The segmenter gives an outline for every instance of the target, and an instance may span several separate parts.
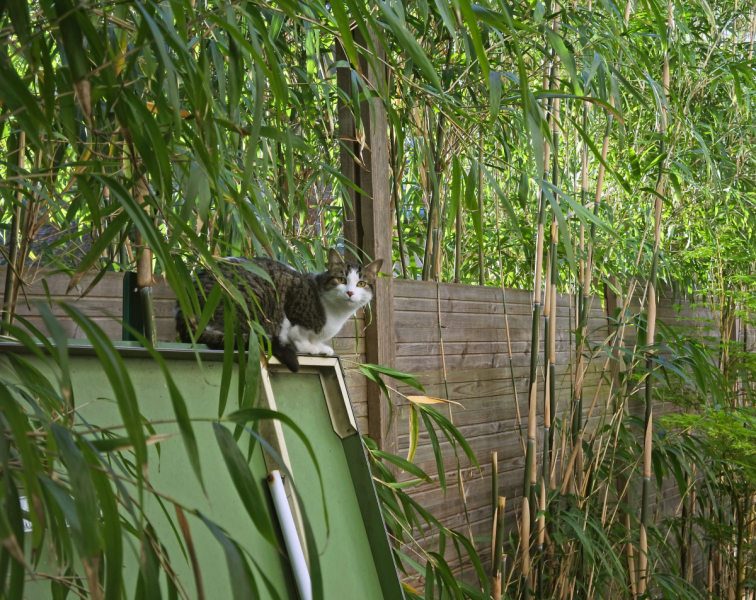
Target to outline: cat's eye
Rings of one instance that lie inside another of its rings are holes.
[[[365,281],[360,281],[357,283],[357,287],[365,287],[367,285]]]
[[[337,277],[336,280],[338,284],[346,284],[346,279],[342,277]]]

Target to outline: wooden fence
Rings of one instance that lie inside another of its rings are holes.
[[[446,411],[468,441],[481,465],[480,471],[462,458],[462,469],[466,506],[456,486],[456,461],[451,445],[440,440],[446,461],[448,489],[445,495],[438,485],[422,484],[413,488],[413,497],[448,527],[468,533],[465,509],[474,537],[489,538],[491,530],[491,451],[498,452],[499,494],[508,497],[505,525],[508,531],[516,529],[515,515],[519,512],[524,474],[524,451],[521,438],[526,435],[528,418],[527,393],[532,325],[532,292],[519,290],[502,290],[498,288],[399,280],[394,281],[394,311],[396,334],[396,369],[414,374],[423,383],[429,396],[447,399],[458,401],[463,407],[451,404],[438,410]],[[573,362],[575,305],[574,298],[561,293],[557,299],[556,359],[557,367],[557,415],[563,419],[570,408],[570,373]],[[600,350],[588,366],[583,388],[583,411],[584,423],[595,397],[595,407],[586,425],[589,432],[611,415],[610,396],[611,363],[606,364],[607,350]],[[697,326],[713,316],[701,310],[692,311],[686,306],[677,306],[672,298],[662,298],[659,307],[659,319],[674,325]],[[605,344],[613,321],[597,296],[591,300],[588,324],[588,339],[590,344]],[[655,516],[674,514],[679,508],[679,496],[674,485],[663,490],[653,507]],[[428,473],[437,474],[429,437],[421,433],[414,462]],[[398,397],[399,454],[406,455],[409,443],[408,426],[409,403]],[[626,326],[622,335],[624,347],[633,348],[636,336],[634,327]],[[539,433],[542,433],[543,370],[539,365]],[[510,372],[504,311],[505,298],[514,368]],[[629,314],[638,314],[641,298],[634,297],[628,307]],[[454,547],[447,545],[447,560],[456,565]],[[399,392],[410,395],[412,387],[399,385]],[[655,412],[660,414],[670,409],[657,404]],[[543,330],[542,326],[539,352],[543,353]],[[642,405],[629,407],[642,415]],[[444,360],[447,373],[446,385],[443,376]],[[486,550],[481,558],[489,558]]]
[[[394,279],[393,284],[393,309],[395,344],[395,369],[415,375],[431,397],[448,398],[463,405],[440,405],[464,435],[481,463],[480,472],[463,458],[461,464],[467,512],[474,538],[491,536],[491,451],[499,452],[499,494],[507,497],[506,528],[514,529],[522,489],[524,454],[518,422],[524,435],[527,430],[527,396],[532,318],[531,291],[503,290],[497,288]],[[348,322],[332,343],[344,362],[350,392],[360,430],[369,431],[367,380],[356,370],[356,362],[365,362],[365,317],[360,312],[355,320]],[[451,445],[439,439],[445,460],[448,489],[445,495],[438,485],[424,484],[412,488],[413,497],[448,527],[468,533],[464,506],[456,485],[457,465]],[[556,359],[557,365],[557,414],[562,419],[570,404],[570,373],[573,360],[574,298],[560,293],[557,299]],[[75,292],[66,297],[98,322],[112,339],[121,339],[121,328],[110,316],[121,317],[122,276],[111,272],[85,297],[77,300]],[[587,425],[590,431],[609,415],[609,370],[604,371],[606,351],[601,351],[588,365],[583,394],[584,419],[595,396],[597,404]],[[159,341],[176,341],[173,320],[174,295],[163,281],[154,288]],[[697,327],[714,315],[662,298],[658,312],[659,319],[669,324]],[[611,321],[597,296],[591,302],[588,325],[590,343],[602,343],[609,337]],[[394,447],[405,457],[408,450],[408,402],[395,394],[396,420]],[[437,481],[437,470],[428,434],[422,431],[414,461]],[[666,488],[658,497],[654,514],[671,514],[679,510],[679,497],[673,487]],[[53,299],[64,298],[68,277],[58,275],[46,279]],[[39,280],[26,291],[29,302],[47,299],[44,288]],[[515,380],[509,368],[504,308],[506,298]],[[35,310],[24,305],[18,312],[37,326],[43,325]],[[626,326],[623,339],[626,348],[635,344],[635,329]],[[83,337],[70,320],[63,319],[72,338]],[[633,314],[639,313],[640,298],[633,298],[628,309]],[[458,571],[454,548],[449,545],[447,558]],[[543,369],[539,367],[539,407],[542,403]],[[398,391],[407,395],[415,390],[398,383]],[[65,316],[59,307],[52,308],[57,316]],[[656,415],[669,409],[658,404]],[[444,384],[444,361],[448,380]]]

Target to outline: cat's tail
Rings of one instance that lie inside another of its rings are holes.
[[[182,343],[192,343],[192,335],[196,333],[197,320],[193,316],[188,323],[178,305],[174,311],[176,324],[176,330]],[[212,349],[224,349],[224,332],[216,330],[212,326],[208,325],[196,341],[201,344],[205,344]]]
[[[177,332],[182,343],[191,343],[191,335],[189,331],[189,326],[178,303],[177,304],[174,310],[175,323]]]
[[[295,373],[299,371],[299,364],[295,348],[291,345],[282,343],[278,337],[272,337],[271,341],[272,345],[272,355],[276,358],[292,372]]]

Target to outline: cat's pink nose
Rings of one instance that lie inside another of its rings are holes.
[[[352,297],[354,294],[354,292],[348,291],[346,292],[349,297]]]

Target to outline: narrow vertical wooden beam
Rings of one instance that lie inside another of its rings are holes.
[[[387,90],[382,47],[375,37],[372,42],[378,54],[371,62],[362,58],[361,70],[366,76],[367,87],[376,95],[360,103],[361,124],[364,135],[364,147],[357,140],[357,131],[352,110],[341,99],[339,106],[339,135],[342,144],[341,157],[342,174],[355,183],[365,194],[350,190],[349,195],[352,205],[344,210],[344,240],[352,259],[366,260],[383,259],[382,275],[376,282],[376,291],[370,310],[366,315],[366,362],[393,368],[395,361],[395,336],[393,320],[393,296],[392,223],[391,219],[388,132],[387,117],[384,102]],[[393,452],[397,450],[396,418],[389,424],[389,403],[376,383],[368,381],[367,397],[368,413],[368,434],[382,450]],[[348,97],[355,97],[352,93],[352,71],[341,67],[337,74],[338,84]],[[364,47],[368,46],[356,30],[354,34],[356,45]],[[347,60],[343,51],[337,42],[337,60]]]
[[[359,149],[355,143],[356,135],[356,127],[354,115],[350,104],[344,101],[340,95],[338,99],[338,134],[340,142],[340,171],[350,181],[355,182],[359,181],[359,170],[355,161],[355,156],[359,157]],[[358,208],[357,202],[358,196],[355,190],[347,186],[342,186],[342,194],[344,199],[343,220],[344,255],[345,259],[354,261],[359,259],[357,245],[359,238],[357,226],[358,218],[356,212]],[[337,87],[344,92],[347,97],[351,97],[352,91],[351,68],[337,68]],[[345,51],[338,39],[335,45],[335,55],[336,61],[348,62]]]

